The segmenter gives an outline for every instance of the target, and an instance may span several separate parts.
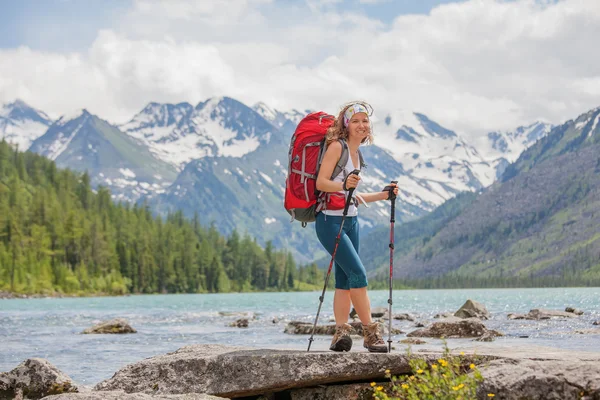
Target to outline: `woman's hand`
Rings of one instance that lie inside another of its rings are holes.
[[[387,192],[387,198],[384,200],[394,200],[396,197],[398,193],[398,189],[397,182],[393,181],[383,189],[382,192]]]
[[[356,174],[351,174],[346,177],[346,178],[343,185],[343,190],[347,191],[349,190],[357,187],[360,180],[360,176]]]

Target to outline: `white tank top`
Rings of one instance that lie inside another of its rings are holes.
[[[360,159],[359,160],[359,165],[355,168],[350,154],[348,154],[348,160],[346,165],[342,171],[338,175],[331,180],[337,182],[343,182],[346,176],[356,169],[361,170]],[[348,209],[347,216],[357,216],[358,210],[356,206],[354,201],[352,201]],[[326,210],[328,209],[322,211],[325,215],[338,216],[343,216],[343,209],[339,210]],[[342,194],[343,194],[347,201],[348,192],[342,191],[336,192]]]

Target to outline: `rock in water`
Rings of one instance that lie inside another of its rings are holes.
[[[249,323],[247,318],[241,318],[230,324],[231,327],[246,328],[248,327]]]
[[[582,315],[585,313],[581,310],[576,308],[570,307],[566,307],[565,312],[573,313],[574,314],[578,315]]]
[[[137,331],[131,327],[125,319],[118,318],[111,320],[102,322],[94,326],[83,331],[82,334],[121,334],[136,333]]]
[[[381,307],[375,307],[371,309],[371,317],[374,318],[380,318],[386,316],[387,316],[388,310],[387,308]],[[358,314],[354,308],[353,307],[350,313],[350,318],[358,318]]]
[[[468,299],[465,303],[459,310],[455,312],[454,316],[461,318],[473,318],[488,319],[490,318],[490,314],[484,305],[478,302]]]
[[[411,332],[406,336],[411,337],[423,337],[446,338],[478,338],[487,334],[495,336],[504,336],[500,333],[493,330],[489,330],[480,322],[473,320],[464,320],[459,322],[435,322],[429,327]]]

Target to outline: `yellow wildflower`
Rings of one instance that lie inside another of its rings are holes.
[[[408,389],[409,387],[409,385],[407,384],[402,384],[402,388],[404,389]]]
[[[447,361],[443,359],[440,359],[439,358],[438,363],[444,367],[445,367],[449,364],[448,363]]]
[[[491,393],[488,393],[487,396],[491,398],[496,396],[494,395],[496,394]]]
[[[460,355],[463,356],[466,354],[464,352],[460,352]]]
[[[385,371],[386,374],[389,374],[390,372],[389,368],[388,370],[387,368]]]
[[[458,385],[458,388],[461,389],[464,387],[464,383],[463,385],[462,383]]]
[[[470,369],[475,369],[475,364],[471,363],[470,365]]]
[[[413,375],[409,377],[410,380],[414,380],[415,378],[415,376]]]
[[[432,367],[432,369],[436,370],[437,369],[437,365],[433,364]]]
[[[451,388],[455,391],[459,390],[459,387],[458,386],[454,386]]]
[[[423,373],[423,370],[421,369],[417,370],[416,372],[419,374]]]
[[[376,386],[376,383],[375,382],[371,382],[370,386],[372,387]]]
[[[376,388],[377,391],[382,391],[383,389],[383,387],[381,386],[379,386],[377,387]]]

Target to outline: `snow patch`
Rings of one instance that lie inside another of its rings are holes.
[[[600,114],[598,114],[595,119],[590,131],[587,137],[592,136],[592,135],[596,127],[597,126],[600,119]]]
[[[377,168],[373,168],[374,171],[383,178],[386,178],[386,176],[382,171]]]
[[[64,114],[59,118],[60,119],[56,122],[63,125],[66,123],[70,121],[78,118],[84,113],[84,109],[76,109],[69,113]]]
[[[59,132],[57,139],[53,142],[51,144],[45,152],[46,156],[52,160],[56,160],[67,148],[72,140],[81,129],[88,118],[84,118],[82,122],[74,129],[68,137],[65,136],[63,132]]]
[[[267,175],[262,172],[259,172],[262,178],[271,184],[273,184],[273,182],[271,178]]]
[[[122,175],[128,178],[135,178],[136,176],[136,174],[131,170],[127,168],[120,168],[119,171]]]

